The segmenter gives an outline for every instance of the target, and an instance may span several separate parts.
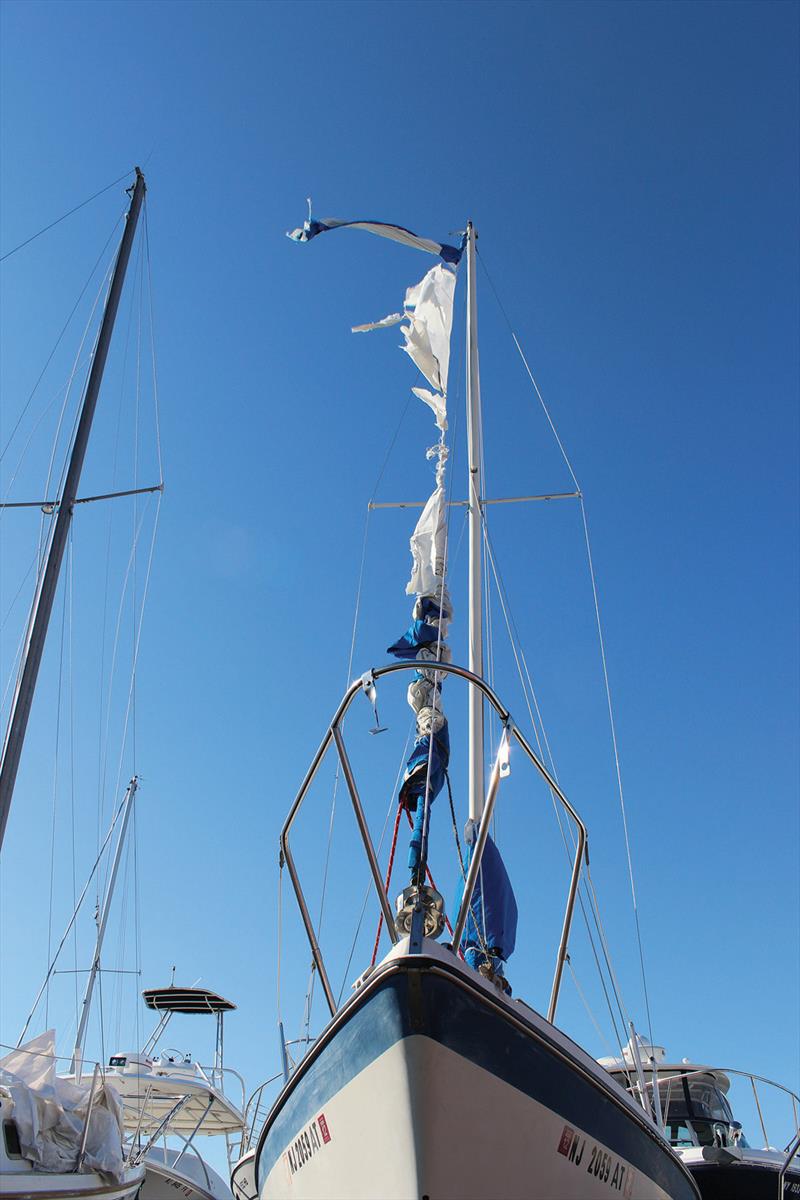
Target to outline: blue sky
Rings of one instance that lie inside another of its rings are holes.
[[[747,1067],[798,1087],[798,187],[798,6],[790,4],[292,4],[3,3],[1,253],[138,163],[146,169],[165,488],[137,678],[135,767],[143,777],[137,820],[142,986],[199,977],[240,1004],[228,1027],[227,1054],[253,1087],[276,1068],[276,842],[280,824],[345,682],[367,500],[427,496],[430,414],[407,395],[414,377],[392,331],[353,339],[349,326],[389,313],[431,262],[409,250],[347,232],[298,248],[282,236],[302,220],[309,194],[318,214],[394,220],[440,239],[474,219],[483,262],[532,366],[585,493],[607,641],[655,1035],[674,1055]],[[567,503],[492,511],[491,530],[565,789],[589,823],[593,872],[627,1009],[645,1027],[615,779],[579,510]],[[75,727],[76,879],[86,875],[96,838],[101,676],[119,593],[104,590],[109,511],[87,506],[76,521],[71,710],[63,671],[59,763],[53,767],[61,633],[52,636],[3,856],[3,962],[0,1040],[14,1042],[46,964],[54,773],[57,779],[53,928],[61,929],[71,906],[73,858],[65,728]],[[3,445],[125,200],[121,184],[2,264]],[[479,303],[488,493],[565,491],[571,484],[482,270]],[[511,870],[523,910],[520,948],[508,969],[517,993],[544,1007],[565,876],[543,794],[528,806],[517,767],[505,814]],[[158,482],[151,387],[143,374],[138,427],[132,398],[139,267],[124,303],[82,491]],[[378,663],[406,623],[409,513],[389,511],[371,517],[354,669]],[[327,943],[342,978],[367,872],[353,867],[353,832],[338,808]],[[351,732],[368,774],[370,820],[379,835],[407,732],[403,701],[385,698],[390,733],[367,740],[362,711]],[[37,512],[2,517],[2,619],[31,562],[39,520]],[[286,895],[282,1015],[299,1028],[309,957]],[[29,409],[25,436],[69,371],[98,275]],[[310,895],[318,896],[331,799],[323,781],[301,843]],[[32,438],[11,498],[38,498],[56,425],[51,408]],[[145,514],[136,585],[141,589],[152,510],[115,501],[112,585],[124,574],[132,521]],[[108,975],[106,1032],[134,1042],[134,977]],[[609,1052],[567,980],[560,1023],[594,1054]],[[572,965],[606,1037],[611,1037],[585,936],[576,929]],[[497,610],[496,685],[524,725],[523,704]],[[441,888],[450,895],[454,874],[446,799],[433,811]],[[132,899],[117,915],[110,966],[133,966]],[[450,411],[463,401],[463,282],[458,287]],[[464,657],[464,549],[453,561],[454,653]],[[24,618],[25,587],[2,632],[3,689]],[[67,1042],[74,1005],[72,978],[55,981],[50,1005]],[[452,420],[454,492],[463,495],[463,420]],[[369,908],[349,977],[357,976],[370,953],[375,913]],[[463,742],[463,699],[452,689],[454,761]],[[125,609],[119,664],[130,651],[132,615]],[[0,465],[4,495],[23,442]],[[91,942],[91,911],[81,919],[79,958]],[[135,766],[129,741],[122,776]]]

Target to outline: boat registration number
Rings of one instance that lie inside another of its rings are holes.
[[[312,1120],[296,1137],[283,1155],[289,1177],[294,1175],[326,1145],[332,1140],[325,1114],[321,1113]]]
[[[586,1171],[629,1200],[633,1193],[634,1174],[633,1170],[599,1145],[588,1145],[588,1139],[570,1127],[565,1125],[558,1146],[558,1153],[566,1157],[568,1161],[578,1168],[585,1166]]]

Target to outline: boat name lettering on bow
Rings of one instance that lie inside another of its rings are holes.
[[[622,1193],[627,1200],[631,1197],[633,1188],[633,1172],[630,1167],[624,1164],[598,1145],[592,1145],[586,1164],[586,1170],[613,1189]],[[558,1153],[564,1156],[577,1167],[583,1163],[587,1146],[587,1139],[568,1126],[564,1126],[558,1147]]]
[[[331,1136],[325,1116],[322,1112],[302,1130],[284,1153],[284,1158],[289,1176],[293,1176],[320,1150],[331,1141]]]
[[[194,1195],[194,1190],[180,1181],[170,1177],[163,1180],[170,1187],[183,1193],[187,1197]]]

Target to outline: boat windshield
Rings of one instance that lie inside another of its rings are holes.
[[[688,1080],[687,1084],[690,1097],[692,1114],[694,1118],[730,1123],[733,1119],[733,1115],[725,1097],[718,1087],[700,1080]]]
[[[714,1126],[722,1125],[729,1130],[734,1120],[731,1109],[725,1096],[718,1086],[708,1079],[684,1079],[673,1077],[660,1083],[661,1102],[665,1118],[666,1134],[673,1146],[713,1145],[719,1135]],[[747,1146],[745,1139],[740,1136],[739,1145]]]

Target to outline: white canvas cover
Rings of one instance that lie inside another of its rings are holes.
[[[433,595],[441,584],[443,575],[446,537],[446,526],[445,519],[446,507],[444,486],[440,484],[429,497],[410,540],[413,563],[411,577],[406,587],[406,594]]]
[[[18,1129],[22,1153],[42,1171],[52,1173],[73,1171],[76,1165],[88,1109],[91,1087],[74,1084],[56,1074],[55,1033],[49,1030],[0,1059],[0,1086],[10,1097],[14,1105],[13,1116]],[[123,1177],[124,1167],[122,1148],[122,1109],[117,1093],[97,1080],[83,1164],[86,1169],[99,1171],[118,1182]]]

